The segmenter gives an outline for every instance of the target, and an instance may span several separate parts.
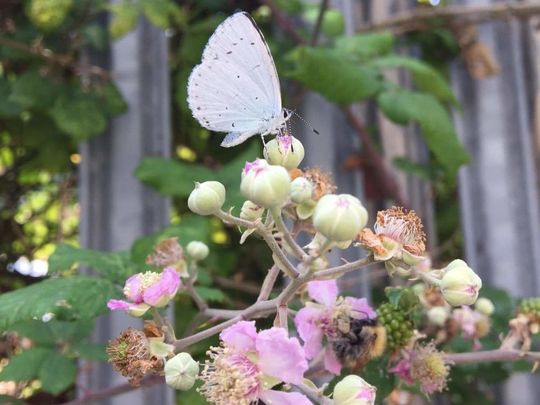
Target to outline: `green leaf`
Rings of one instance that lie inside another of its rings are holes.
[[[39,371],[49,354],[54,353],[49,349],[36,347],[24,351],[10,358],[8,365],[4,368],[0,374],[0,381],[28,381],[38,376]]]
[[[58,246],[49,259],[49,272],[53,274],[67,271],[77,264],[83,264],[102,274],[110,280],[117,283],[122,284],[126,278],[139,271],[141,268],[131,261],[130,256],[128,252],[109,252],[78,248],[70,245],[63,244]]]
[[[38,376],[41,381],[43,391],[54,394],[58,394],[64,391],[74,384],[77,370],[74,360],[66,358],[66,357],[56,352],[50,352],[39,370]]]
[[[339,37],[336,41],[336,47],[345,53],[353,55],[363,60],[371,58],[378,55],[385,55],[392,51],[394,44],[394,37],[392,33],[388,32],[383,32],[379,33],[359,34],[349,36],[345,36]]]
[[[173,17],[178,21],[182,19],[182,12],[180,8],[170,0],[142,0],[142,8],[144,14],[153,25],[164,29],[170,27],[170,22]]]
[[[145,184],[152,187],[164,195],[185,198],[189,196],[194,187],[194,182],[201,182],[211,180],[215,180],[220,182],[226,187],[226,202],[224,208],[233,207],[240,207],[244,200],[239,190],[241,175],[241,171],[247,161],[253,160],[256,156],[258,151],[258,146],[254,143],[232,161],[224,165],[218,170],[211,170],[201,165],[191,164],[180,161],[160,158],[145,158],[135,172],[135,176]]]
[[[325,11],[321,27],[321,33],[327,36],[334,37],[343,34],[345,26],[343,15],[338,9],[330,8]],[[320,11],[319,5],[315,4],[309,7],[303,14],[304,19],[314,26],[318,18]]]
[[[381,404],[386,397],[392,392],[396,383],[396,377],[392,374],[388,373],[388,359],[384,358],[378,358],[380,359],[375,359],[369,362],[362,372],[361,376],[369,383],[377,387],[376,404]]]
[[[378,104],[386,116],[393,121],[403,125],[415,121],[419,123],[425,142],[442,166],[452,175],[456,173],[459,167],[469,161],[469,156],[466,150],[459,140],[447,111],[436,98],[427,94],[403,90],[392,90],[383,92],[377,97]]]
[[[380,89],[381,81],[376,69],[360,65],[352,60],[346,52],[334,49],[300,47],[291,53],[290,57],[295,64],[295,69],[289,76],[299,81],[312,90],[318,92],[329,100],[344,105],[363,100],[373,95]]]
[[[194,215],[182,217],[180,224],[170,226],[151,235],[139,239],[132,244],[131,253],[132,259],[137,263],[144,263],[146,258],[152,251],[155,245],[161,240],[172,237],[177,237],[179,242],[182,246],[186,246],[191,241],[196,240],[208,243],[210,242],[210,236],[211,232],[209,218]]]
[[[81,343],[74,346],[73,349],[76,355],[81,358],[88,360],[95,361],[107,361],[108,357],[106,351],[106,344],[90,343]]]
[[[26,404],[22,401],[18,399],[5,395],[0,395],[0,404],[7,405],[23,405]]]
[[[128,107],[122,95],[116,85],[112,82],[107,82],[106,84],[96,89],[96,95],[100,101],[102,101],[101,107],[106,114],[110,117],[118,115],[126,111]]]
[[[4,79],[0,77],[0,117],[14,117],[20,114],[23,110],[22,106],[16,103],[10,99],[11,91],[11,83]]]
[[[9,100],[26,108],[36,107],[37,108],[43,108],[51,105],[54,101],[57,91],[56,87],[52,84],[50,79],[43,77],[36,72],[31,71],[16,77],[18,78],[12,82],[12,91]]]
[[[373,66],[379,69],[383,69],[400,67],[409,70],[413,75],[413,80],[417,88],[424,92],[430,93],[443,102],[448,102],[457,105],[457,101],[448,81],[434,68],[428,64],[420,60],[404,56],[391,55],[370,61],[368,65]]]
[[[122,1],[108,5],[108,8],[112,16],[109,27],[109,32],[114,39],[121,37],[134,29],[140,14],[140,8],[139,3],[134,3],[130,1]]]
[[[398,287],[385,287],[385,293],[387,296],[389,301],[394,307],[398,307],[404,311],[409,312],[419,305],[419,299],[412,289],[408,288]]]
[[[54,120],[59,129],[77,140],[83,140],[101,133],[105,130],[107,122],[106,117],[99,100],[90,94],[79,92],[67,92],[58,97],[51,110],[50,114]]]
[[[206,287],[202,286],[199,286],[195,287],[196,290],[203,299],[207,301],[216,302],[220,303],[225,301],[227,297],[226,296],[221,290],[214,288]]]
[[[34,319],[40,319],[44,314],[51,313],[60,319],[89,319],[106,312],[106,302],[109,298],[119,296],[118,292],[115,286],[108,280],[92,277],[75,276],[68,278],[51,278],[11,292],[0,295],[0,331],[4,331],[13,324]]]
[[[25,322],[14,325],[11,329],[15,332],[20,336],[23,336],[31,340],[35,344],[46,346],[54,346],[56,342],[56,338],[50,329],[49,324],[38,320],[33,320]]]
[[[57,341],[63,343],[67,342],[72,343],[77,343],[89,336],[94,327],[94,319],[81,319],[83,320],[71,321],[72,322],[53,320],[46,322]]]

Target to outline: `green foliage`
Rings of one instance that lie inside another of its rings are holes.
[[[42,389],[47,392],[54,394],[58,394],[64,391],[72,385],[75,381],[77,369],[74,361],[56,352],[50,352],[44,361],[37,375],[42,384]]]
[[[0,331],[4,331],[15,323],[35,319],[40,319],[44,315],[49,313],[53,314],[59,319],[91,319],[102,313],[106,312],[106,300],[118,294],[114,285],[108,280],[90,277],[77,276],[66,278],[53,278],[10,292],[0,295]]]
[[[226,295],[220,290],[219,289],[202,286],[197,286],[196,290],[203,299],[207,301],[221,303],[225,301],[226,299]]]
[[[83,264],[102,274],[110,280],[120,284],[131,275],[141,270],[141,267],[132,262],[128,252],[105,252],[79,248],[72,246],[63,244],[58,246],[53,254],[49,259],[49,270],[52,274],[57,273],[66,272],[70,270],[77,264]]]
[[[428,146],[438,161],[451,173],[455,175],[459,167],[469,161],[468,153],[458,139],[447,111],[434,97],[428,94],[402,90],[388,90],[378,95],[377,100],[379,106],[388,118],[397,123],[403,125],[413,122],[418,122],[422,130],[422,134]]]
[[[349,36],[345,36],[339,37],[336,41],[336,48],[345,53],[355,57],[362,61],[368,60],[370,58],[380,55],[387,55],[393,50],[394,44],[394,35],[388,32],[382,32],[378,33],[360,34]]]
[[[52,351],[50,349],[37,347],[38,348],[31,348],[20,353],[12,357],[8,365],[4,368],[0,374],[0,381],[25,381],[30,380],[38,376],[39,371],[47,358]]]
[[[362,371],[361,376],[363,378],[372,385],[374,385],[377,389],[376,403],[381,404],[386,397],[392,392],[396,384],[396,379],[395,375],[388,372],[387,369],[388,359],[384,357],[377,359],[371,360]]]
[[[295,63],[295,69],[288,75],[311,89],[318,92],[329,100],[344,105],[363,100],[376,94],[381,84],[376,70],[368,67],[359,65],[350,59],[345,51],[337,49],[301,47],[295,50],[290,56],[291,60]]]
[[[211,170],[204,166],[160,158],[145,158],[135,172],[136,177],[147,185],[152,187],[162,194],[186,199],[194,188],[194,182],[201,182],[209,180],[215,180],[220,182],[225,186],[227,195],[226,200],[225,207],[235,207],[240,208],[245,199],[241,195],[239,190],[240,180],[240,173],[246,161],[251,161],[257,156],[258,146],[252,144],[249,148],[230,162],[225,164],[217,170]]]
[[[332,8],[326,10],[323,17],[322,24],[320,29],[322,34],[330,37],[334,37],[343,34],[344,29],[345,25],[344,19],[342,14],[339,10]],[[304,12],[302,16],[305,20],[311,24],[315,24],[318,18],[320,11],[320,6],[315,4],[311,6],[307,4],[308,8]]]

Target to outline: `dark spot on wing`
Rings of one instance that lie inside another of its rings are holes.
[[[256,95],[255,100],[258,100],[260,98],[257,96]]]
[[[235,123],[233,121],[232,126],[233,127],[235,127]]]
[[[197,110],[201,110],[201,107],[197,107]]]
[[[254,45],[256,43],[252,42],[251,41],[250,45]]]
[[[240,75],[237,75],[238,80],[240,77]]]
[[[240,39],[241,40],[243,40],[242,36]]]
[[[234,46],[235,46],[238,44],[236,43],[231,44]]]
[[[231,52],[233,51],[229,51],[225,54],[229,54],[228,55],[233,53]]]

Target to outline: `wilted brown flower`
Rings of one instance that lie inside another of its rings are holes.
[[[138,386],[143,378],[148,374],[163,374],[164,361],[150,354],[149,342],[143,331],[129,328],[121,333],[116,339],[110,342],[107,348],[107,353],[109,357],[109,362],[113,365],[114,369],[128,379],[131,385]]]
[[[161,268],[170,267],[174,267],[180,274],[186,272],[186,265],[183,250],[176,237],[172,237],[159,242],[154,248],[153,252],[147,257],[146,262],[147,264]]]
[[[327,172],[318,167],[315,167],[304,170],[304,177],[308,179],[312,183],[313,187],[313,200],[317,201],[324,195],[333,193],[337,188],[330,173]]]

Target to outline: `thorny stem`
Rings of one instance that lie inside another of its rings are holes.
[[[292,249],[294,256],[295,256],[302,261],[306,261],[309,260],[309,257],[304,251],[296,242],[292,236],[284,222],[282,217],[280,208],[275,208],[270,210],[273,219],[279,232],[283,235],[283,237],[288,246]]]
[[[275,265],[270,268],[263,282],[257,301],[264,301],[268,299],[274,286],[280,271],[279,266]]]
[[[197,277],[197,268],[196,263],[194,260],[191,265],[190,273],[189,278],[185,286],[186,290],[191,296],[193,300],[196,304],[199,310],[202,311],[206,310],[208,308],[208,304],[206,302],[199,294],[194,287],[195,282]]]
[[[257,233],[263,238],[283,267],[282,269],[289,277],[294,278],[298,277],[298,272],[292,264],[271,234],[271,232],[259,221],[247,221],[222,211],[215,214],[226,223],[236,225],[250,229],[255,228]]]

